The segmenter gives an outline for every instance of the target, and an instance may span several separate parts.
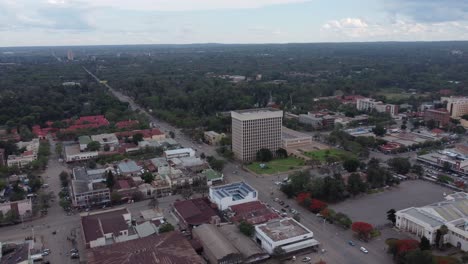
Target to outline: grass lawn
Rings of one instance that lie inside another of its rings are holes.
[[[279,173],[295,169],[299,169],[300,167],[304,166],[304,162],[303,160],[292,157],[287,157],[289,158],[281,159],[276,159],[264,164],[266,164],[267,168],[261,168],[260,166],[261,162],[254,162],[247,166],[247,168],[254,172],[258,174],[270,174]]]
[[[327,155],[329,156],[333,156],[341,160],[346,160],[344,159],[355,157],[352,153],[343,150],[337,149],[327,149],[323,150],[320,150],[308,152],[305,152],[304,155],[313,159],[317,160],[321,162],[325,162],[326,160]]]

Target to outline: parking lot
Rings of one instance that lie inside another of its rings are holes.
[[[390,188],[382,192],[374,194],[361,196],[354,198],[347,199],[346,201],[329,206],[335,210],[346,214],[354,221],[362,221],[370,223],[376,226],[388,223],[386,216],[386,212],[391,209],[399,210],[413,206],[415,207],[422,206],[443,200],[445,192],[447,194],[454,192],[452,190],[433,183],[421,180],[411,180],[402,182],[399,186]]]

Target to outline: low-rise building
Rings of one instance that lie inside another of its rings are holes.
[[[275,219],[263,224],[255,226],[255,237],[260,246],[270,254],[274,254],[276,248],[282,249],[284,253],[289,253],[309,248],[318,247],[319,242],[313,238],[313,232],[292,218],[284,218],[280,219]]]
[[[125,176],[130,176],[141,175],[142,173],[142,167],[138,165],[135,161],[131,160],[124,160],[117,165],[117,170],[118,174]]]
[[[117,208],[115,209],[107,210],[102,212],[84,213],[81,214],[81,225],[84,236],[86,248],[93,248],[130,240],[138,238],[138,236],[131,227],[131,220],[132,220],[130,212],[125,208]]]
[[[239,223],[244,221],[250,224],[255,225],[264,223],[274,219],[280,218],[280,216],[269,208],[266,205],[259,201],[252,201],[254,202],[249,202],[241,204],[230,206],[227,214],[231,221]]]
[[[216,264],[230,263],[231,264],[238,264],[243,263],[243,256],[218,229],[215,225],[209,224],[203,224],[192,230],[193,237],[198,240],[202,244],[203,248],[203,256],[207,259],[209,263]]]
[[[69,145],[64,147],[65,153],[65,161],[67,162],[71,162],[88,160],[99,157],[98,156],[98,152],[96,151],[88,151],[82,152],[80,149],[80,145],[78,144],[72,144],[74,145]]]
[[[197,198],[188,200],[178,201],[174,202],[173,207],[173,211],[180,228],[183,229],[191,229],[200,225],[208,223],[220,223],[220,218],[209,200],[205,197],[203,198]]]
[[[114,133],[110,133],[106,134],[92,135],[91,138],[92,141],[99,142],[101,146],[101,148],[107,145],[110,149],[110,151],[113,151],[115,147],[119,145],[119,141],[117,137]]]
[[[212,202],[217,205],[219,210],[224,211],[230,206],[258,200],[258,192],[251,186],[244,182],[238,182],[220,186],[210,187],[209,193],[209,197]]]
[[[92,142],[91,137],[89,136],[83,135],[85,136],[82,136],[78,137],[79,147],[80,145],[80,151],[85,151],[87,149],[87,145],[91,142]]]
[[[296,131],[293,130],[283,126],[282,131],[282,144],[283,148],[287,149],[288,148],[298,148],[306,146],[310,146],[312,143],[312,136]]]
[[[431,120],[435,122],[435,126],[441,128],[439,127],[444,127],[448,125],[450,121],[450,114],[447,110],[442,108],[443,109],[429,109],[425,110],[424,115],[424,121],[426,122],[431,121]]]
[[[36,160],[37,161],[40,144],[38,137],[28,142],[24,142],[20,141],[21,142],[16,143],[18,149],[25,149],[25,151],[19,155],[9,155],[7,161],[7,166],[9,167],[16,166],[20,168],[25,166]]]
[[[25,199],[23,200],[10,202],[0,203],[0,213],[1,211],[3,215],[5,215],[10,211],[15,212],[19,217],[23,217],[23,218],[32,216],[32,203],[30,199]]]
[[[91,249],[87,251],[88,264],[130,264],[143,263],[148,264],[153,263],[176,264],[201,264],[205,263],[195,251],[188,240],[183,235],[178,232],[170,232],[157,235],[152,235],[142,238],[134,240],[105,246]]]
[[[467,227],[468,217],[468,194],[463,192],[446,195],[444,201],[421,207],[412,207],[405,209],[396,212],[396,227],[400,229],[411,233],[419,237],[425,237],[429,240],[431,244],[435,244],[438,229],[444,225],[448,227],[448,233],[440,239],[445,242],[450,244],[464,251],[468,251],[468,231]]]
[[[211,145],[215,145],[219,144],[222,138],[226,137],[227,136],[223,133],[218,133],[214,131],[207,131],[205,132],[204,133],[204,138],[207,143]]]
[[[356,106],[358,110],[363,111],[369,111],[374,110],[378,112],[384,113],[388,113],[393,117],[397,116],[399,108],[398,105],[388,104],[384,104],[383,102],[370,98],[358,98],[356,102]]]
[[[220,172],[218,172],[212,169],[206,169],[201,172],[202,177],[203,177],[206,179],[208,187],[218,183],[222,183],[224,180],[224,175]]]
[[[85,181],[76,180],[72,180],[70,186],[72,202],[72,206],[76,207],[85,208],[102,205],[111,202],[110,189],[105,186],[105,184],[100,182],[96,183]]]
[[[168,150],[164,151],[164,155],[168,160],[174,158],[190,157],[194,157],[195,155],[195,151],[191,148],[182,148],[180,149]]]

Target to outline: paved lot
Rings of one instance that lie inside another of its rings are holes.
[[[444,192],[448,194],[454,191],[436,184],[420,180],[403,181],[399,186],[387,190],[383,192],[370,195],[366,195],[355,198],[349,199],[343,202],[331,206],[334,210],[342,212],[350,216],[353,221],[361,221],[368,222],[374,225],[380,225],[388,223],[386,219],[386,212],[391,209],[399,210],[413,206],[416,207],[429,204],[443,200],[443,196]]]

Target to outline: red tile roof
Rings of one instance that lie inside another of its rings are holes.
[[[116,127],[120,129],[124,128],[128,128],[133,127],[139,124],[139,121],[137,120],[127,120],[125,121],[121,121],[116,123]]]
[[[128,229],[128,225],[123,217],[123,215],[128,213],[127,209],[123,209],[115,210],[81,217],[81,222],[85,238],[86,243],[97,239],[104,236],[104,234],[112,233],[117,234],[121,231]]]
[[[232,206],[229,208],[236,214],[230,219],[235,222],[246,221],[251,224],[258,224],[266,222],[272,219],[275,219],[280,217],[279,215],[270,210],[267,206],[262,203],[257,201],[250,202]]]
[[[212,217],[217,215],[216,210],[211,206],[211,202],[206,198],[197,198],[189,200],[179,201],[174,202],[174,208],[187,224],[195,226],[205,223],[210,223]]]
[[[118,189],[128,189],[130,188],[130,184],[129,184],[128,180],[119,180],[118,179],[117,184]]]
[[[117,243],[105,246],[94,248],[87,251],[88,263],[91,264],[199,264],[204,263],[201,258],[194,250],[189,242],[184,236],[177,232],[170,232],[159,235],[152,235],[142,238],[125,242]]]

